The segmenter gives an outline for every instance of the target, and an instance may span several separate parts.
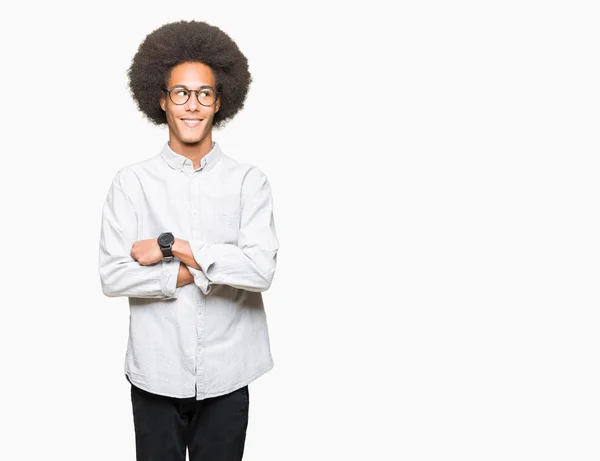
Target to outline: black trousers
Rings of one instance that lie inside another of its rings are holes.
[[[131,384],[131,396],[135,433],[137,461],[185,461],[186,447],[189,452],[189,461],[242,461],[248,422],[249,396],[248,385],[225,395],[199,400],[194,397],[181,399],[152,394]]]

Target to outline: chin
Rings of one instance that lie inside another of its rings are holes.
[[[192,138],[185,138],[181,139],[182,142],[186,144],[198,144],[205,138],[201,137],[198,138],[196,137]]]
[[[183,133],[179,133],[177,137],[180,141],[187,144],[200,142],[204,137],[204,135],[196,134]]]

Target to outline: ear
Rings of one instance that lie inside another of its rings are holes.
[[[215,113],[219,111],[221,104],[221,95],[219,94],[217,98],[217,101],[215,105]]]
[[[160,99],[159,103],[162,110],[166,112],[166,100],[165,93],[163,92],[161,92]]]

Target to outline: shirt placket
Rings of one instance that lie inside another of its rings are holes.
[[[196,383],[196,393],[197,397],[203,397],[206,393],[205,364],[205,317],[206,299],[204,294],[199,290],[197,290],[197,297],[195,297],[196,342],[196,355],[195,359]],[[189,182],[190,212],[191,214],[192,238],[201,238],[200,217],[200,182],[202,181],[203,169],[193,171]]]

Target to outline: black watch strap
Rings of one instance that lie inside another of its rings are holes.
[[[173,253],[172,252],[171,248],[169,248],[161,247],[161,251],[163,255],[164,259],[166,257],[174,257]]]
[[[170,232],[166,232],[159,235],[158,240],[159,246],[161,250],[164,259],[168,260],[173,259],[174,256],[172,252],[172,246],[175,240],[173,234]],[[161,241],[164,242],[170,242],[166,246],[163,242],[161,245]]]

